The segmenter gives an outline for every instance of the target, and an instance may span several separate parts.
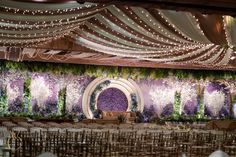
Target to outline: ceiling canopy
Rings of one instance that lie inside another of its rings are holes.
[[[203,14],[196,12],[189,12],[165,10],[153,8],[148,9],[144,7],[95,3],[88,3],[81,4],[74,2],[69,3],[47,4],[40,4],[24,2],[19,2],[7,0],[0,1],[0,39],[1,51],[0,58],[18,60],[30,60],[64,62],[72,63],[93,64],[152,67],[212,69],[236,69],[235,55],[236,45],[236,19],[231,16],[226,16],[211,14]]]

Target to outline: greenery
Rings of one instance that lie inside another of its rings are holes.
[[[22,112],[18,113],[14,112],[6,112],[2,115],[0,116],[3,117],[22,117],[26,118],[35,119],[36,120],[41,118],[42,116],[39,114],[34,113],[34,114],[27,112]]]
[[[20,71],[23,73],[29,74],[29,72],[47,72],[55,74],[65,74],[86,75],[99,77],[100,76],[114,77],[131,78],[138,80],[147,78],[150,79],[164,78],[169,76],[173,76],[178,79],[193,78],[198,80],[202,79],[217,80],[223,79],[232,80],[236,80],[236,72],[232,71],[224,71],[202,70],[186,70],[164,69],[145,68],[129,67],[122,67],[102,66],[88,65],[66,64],[53,63],[31,62],[21,62],[5,61],[1,61],[1,66],[0,70],[4,72],[5,71]]]
[[[175,119],[179,119],[181,116],[180,110],[181,108],[181,94],[178,92],[175,93],[174,102],[173,111],[172,118]]]
[[[180,116],[177,118],[172,116],[164,118],[161,118],[161,121],[166,121],[181,122],[187,122],[191,123],[196,122],[204,122],[204,121],[206,122],[212,120],[208,118],[209,117],[204,116],[200,118],[195,115],[196,116],[182,116],[184,115]]]
[[[59,91],[58,100],[58,114],[60,115],[64,115],[66,110],[66,88],[64,88]]]
[[[158,115],[154,115],[151,119],[151,122],[154,123],[160,124],[164,124],[165,121],[182,122],[191,122],[189,123],[196,122],[209,121],[210,119],[210,118],[204,115],[204,111],[203,96],[199,95],[198,97],[199,105],[199,109],[197,114],[192,116],[188,115],[189,116],[186,116],[181,113],[180,114],[181,104],[181,94],[177,92],[175,94],[173,109],[173,112],[171,116],[168,116],[160,118]]]
[[[137,102],[137,98],[135,93],[131,93],[130,95],[131,99],[131,111],[134,112],[137,110],[137,104],[138,106]]]
[[[7,108],[7,98],[6,87],[1,87],[0,92],[0,113],[1,115],[6,112]]]
[[[199,104],[198,113],[197,112],[196,116],[198,119],[202,119],[206,118],[205,115],[205,109],[203,101],[203,92],[202,94],[203,90],[204,89],[199,89],[198,98],[198,106]]]
[[[103,82],[96,86],[96,87],[91,95],[90,100],[90,108],[93,113],[95,110],[95,103],[97,94],[103,90],[101,89],[105,89],[103,88],[107,86],[111,83],[109,82],[111,81],[107,80]]]
[[[30,90],[31,78],[29,77],[25,80],[24,85],[24,90],[23,94],[24,100],[24,106],[25,104],[24,108],[28,110],[25,112],[32,112],[32,110],[31,97]]]
[[[164,69],[144,68],[140,68],[120,67],[87,65],[65,64],[53,63],[31,62],[22,62],[4,61],[0,61],[0,70],[2,74],[3,74],[9,71],[14,72],[19,72],[25,75],[24,90],[24,100],[25,108],[30,112],[20,113],[6,113],[7,105],[7,98],[6,87],[1,87],[0,108],[0,113],[9,116],[17,116],[30,117],[34,119],[41,117],[40,115],[30,113],[32,110],[30,90],[31,76],[32,72],[43,72],[50,73],[58,75],[70,74],[79,75],[86,75],[98,77],[105,77],[103,76],[114,78],[122,77],[123,78],[131,78],[136,80],[145,79],[154,79],[165,78],[171,76],[175,77],[177,79],[185,79],[189,78],[197,80],[204,80],[208,79],[209,81],[214,80],[236,80],[236,72],[232,71],[191,70],[184,70]],[[190,121],[208,120],[208,118],[204,116],[203,94],[199,92],[199,111],[196,116],[192,116],[185,117],[181,115],[180,110],[180,105],[181,101],[179,92],[175,96],[174,111],[171,116],[163,118],[162,120],[179,121],[183,120]],[[76,115],[69,115],[65,113],[66,89],[60,90],[58,100],[58,106],[59,110],[57,115],[50,115],[50,118],[72,118]],[[97,88],[92,94],[90,104],[91,110],[94,111],[95,109],[95,102],[96,92],[98,92],[109,82],[105,82],[105,84],[100,84]],[[136,112],[135,107],[137,106],[137,102],[133,101],[131,106],[135,108],[131,110]],[[161,120],[158,118],[157,121]]]
[[[67,114],[59,115],[55,113],[53,113],[49,115],[46,117],[42,117],[42,115],[37,113],[22,112],[18,113],[12,112],[9,112],[5,113],[2,115],[0,117],[7,117],[11,118],[18,117],[25,118],[29,118],[33,120],[42,120],[40,119],[56,120],[60,119],[63,120],[72,120],[77,117],[75,114]]]

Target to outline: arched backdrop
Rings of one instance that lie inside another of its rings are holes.
[[[99,96],[102,92],[102,91],[106,90],[110,88],[114,88],[118,89],[122,92],[123,92],[126,97],[128,101],[128,104],[127,111],[140,111],[142,112],[144,107],[144,103],[142,93],[138,86],[134,81],[130,79],[126,80],[121,78],[113,79],[115,78],[97,78],[88,85],[84,92],[83,97],[82,105],[83,113],[84,113],[86,117],[91,119],[94,118],[93,113],[96,109],[98,109],[97,105],[97,101]]]

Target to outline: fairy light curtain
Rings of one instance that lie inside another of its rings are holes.
[[[236,22],[235,18],[228,16],[194,14],[186,12],[182,12],[154,9],[147,9],[139,7],[135,7],[108,5],[89,3],[80,4],[76,3],[54,4],[40,4],[10,1],[11,0],[2,0],[0,3],[0,14],[1,18],[0,25],[0,43],[4,46],[35,47],[66,36],[75,39],[76,43],[93,50],[107,54],[123,57],[130,57],[145,60],[170,64],[182,65],[188,63],[206,66],[212,65],[217,66],[223,66],[228,64],[234,55],[234,51],[236,44]]]

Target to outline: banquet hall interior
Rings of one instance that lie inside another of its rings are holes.
[[[144,0],[47,0],[0,0],[0,157],[236,157],[236,38],[236,0]]]

